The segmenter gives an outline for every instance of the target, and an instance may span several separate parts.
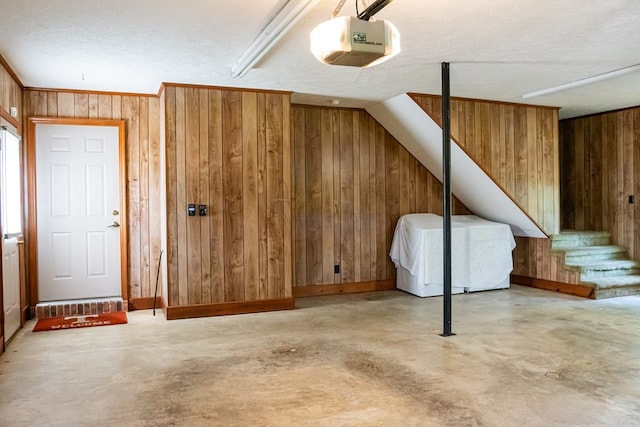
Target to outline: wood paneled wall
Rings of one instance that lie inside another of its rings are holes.
[[[160,204],[161,187],[160,182],[160,101],[158,97],[97,93],[39,90],[26,89],[25,94],[25,113],[27,117],[88,118],[115,119],[125,119],[126,126],[127,190],[128,258],[129,298],[147,298],[153,296],[157,264],[161,246],[160,213],[163,208]],[[32,305],[38,301],[31,301]]]
[[[635,259],[640,259],[640,214],[638,210],[640,191],[640,107],[578,118],[564,120],[560,122],[562,170],[561,191],[563,208],[562,223],[563,228],[582,230],[603,230],[611,233],[613,243],[626,246],[631,257]],[[634,196],[634,204],[629,203],[629,195]]]
[[[0,56],[0,109],[2,117],[11,122],[16,127],[18,132],[22,135],[22,114],[23,116],[22,105],[23,102],[22,97],[22,88],[20,82],[15,79],[13,73]],[[13,119],[10,115],[10,107],[16,107],[18,112],[18,117]]]
[[[165,91],[166,126],[168,266],[169,306],[176,306],[280,299],[292,297],[291,198],[290,94],[167,85]],[[187,203],[208,205],[207,217],[187,216]]]
[[[297,287],[386,280],[395,278],[395,269],[388,255],[396,222],[402,214],[424,212],[442,214],[442,184],[364,110],[359,110],[293,105],[294,224],[294,283]],[[463,214],[469,211],[455,199],[454,213]],[[334,265],[340,265],[340,273],[334,273]]]
[[[548,234],[558,233],[560,226],[558,124],[558,110],[554,108],[502,103],[467,99],[451,98],[451,135],[459,144],[506,192]],[[439,123],[441,123],[441,96],[415,94],[411,96]]]
[[[513,257],[514,267],[513,274],[550,281],[572,284],[578,284],[580,281],[578,272],[571,270],[565,269],[564,258],[564,253],[557,255],[551,253],[551,239],[541,239],[535,238],[515,237],[516,243],[516,248],[513,253]]]

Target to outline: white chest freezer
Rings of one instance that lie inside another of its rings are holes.
[[[451,236],[452,254],[452,293],[458,293],[494,289],[509,288],[509,275],[513,269],[512,252],[515,242],[509,225],[488,221],[473,215],[452,216]],[[390,255],[397,269],[397,288],[421,297],[443,295],[443,217],[433,214],[410,214],[400,217],[395,230]]]

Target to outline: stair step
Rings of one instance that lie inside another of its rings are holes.
[[[618,276],[635,275],[640,274],[640,268],[633,268],[631,269],[603,270],[595,271],[581,272],[580,277],[580,281],[587,281],[599,278],[602,278]]]
[[[565,257],[565,263],[568,265],[576,265],[585,262],[601,260],[605,260],[624,259],[627,255],[626,247],[613,245],[606,245],[604,246],[589,246],[577,248],[570,248],[563,250]]]
[[[623,276],[613,276],[593,279],[588,281],[584,281],[582,284],[589,286],[593,286],[595,289],[595,298],[599,299],[635,295],[640,295],[640,275],[625,275]]]
[[[581,273],[581,281],[587,281],[596,278],[600,278],[614,276],[632,275],[640,273],[640,263],[632,260],[597,260],[595,261],[582,263],[578,265],[569,265],[565,264],[567,268]]]
[[[640,263],[636,261],[627,259],[615,259],[611,260],[597,260],[586,262],[579,264],[570,266],[575,270],[578,269],[582,271],[593,271],[618,269],[633,268],[640,268]]]
[[[552,242],[552,250],[570,248],[589,246],[593,246],[608,245],[610,242],[610,233],[605,231],[578,231],[568,230],[551,236]]]

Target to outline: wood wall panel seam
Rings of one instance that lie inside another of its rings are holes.
[[[267,279],[268,287],[267,300],[282,297],[284,290],[282,286],[284,279],[284,200],[283,185],[284,177],[282,152],[284,133],[282,118],[282,105],[284,101],[281,95],[266,93],[266,167],[267,223]]]
[[[223,137],[222,143],[223,161],[224,227],[225,239],[224,255],[225,265],[224,302],[242,301],[244,297],[243,231],[242,184],[240,177],[242,176],[242,130],[241,126],[242,110],[242,104],[241,93],[237,92],[224,91],[222,95],[222,115]]]
[[[243,173],[242,179],[243,187],[243,217],[244,257],[245,262],[244,271],[244,286],[245,300],[259,300],[259,242],[258,219],[257,166],[258,137],[257,108],[257,94],[245,91],[242,95],[243,105],[242,123],[243,133],[243,145],[242,149]]]
[[[294,224],[293,237],[294,242],[293,249],[293,256],[294,270],[292,284],[294,287],[298,281],[306,284],[307,270],[307,253],[306,242],[307,224],[305,212],[306,210],[306,166],[305,160],[306,154],[305,145],[306,145],[304,116],[306,111],[299,109],[294,109],[293,113],[294,117],[291,124],[292,145],[293,153],[293,170],[292,182],[294,206],[293,207]]]
[[[148,200],[148,223],[147,228],[143,224],[142,231],[148,244],[149,256],[149,271],[144,272],[149,278],[149,286],[148,293],[143,292],[142,294],[149,298],[155,291],[155,279],[160,282],[161,278],[156,278],[158,264],[162,247],[161,234],[162,215],[167,206],[161,206],[161,173],[161,151],[163,146],[161,143],[161,122],[163,115],[161,112],[161,99],[147,98],[149,108],[147,128],[148,130],[148,149],[149,153],[148,174],[148,179],[147,184],[141,186],[147,194]],[[159,302],[156,307],[162,307]]]
[[[141,280],[142,274],[141,258],[140,189],[140,179],[139,175],[140,165],[140,102],[139,98],[123,97],[122,117],[126,119],[127,151],[126,165],[128,178],[126,205],[128,218],[127,227],[129,238],[129,249],[134,255],[129,262],[129,271],[130,289],[134,297],[141,297]],[[76,108],[79,98],[88,103],[88,97],[75,98]],[[84,115],[84,109],[78,109],[79,113]]]
[[[290,94],[282,95],[282,131],[283,135],[282,148],[282,155],[283,183],[282,187],[283,207],[283,246],[284,292],[280,291],[280,296],[287,298],[292,297],[293,279],[293,202],[293,178],[292,155],[291,116],[291,101]]]
[[[211,303],[219,303],[224,301],[224,285],[225,275],[224,248],[225,235],[224,222],[224,203],[222,171],[223,167],[223,156],[222,145],[223,141],[222,110],[222,92],[218,90],[208,90],[209,104],[208,126],[209,144],[209,177],[210,195],[209,224],[211,252],[210,270],[211,268]]]
[[[166,214],[167,228],[167,271],[168,275],[167,280],[173,286],[169,286],[168,293],[165,297],[169,305],[177,305],[179,302],[179,289],[177,285],[178,277],[178,263],[177,259],[178,251],[178,239],[177,235],[178,231],[177,223],[178,219],[177,192],[177,161],[176,138],[176,101],[175,88],[167,88],[165,92],[165,113],[166,117],[165,121],[166,157],[166,196],[167,210]]]
[[[199,105],[198,114],[199,162],[198,166],[199,186],[198,204],[202,204],[206,206],[208,215],[211,215],[209,171],[210,167],[209,161],[210,157],[209,146],[209,101],[208,90],[199,88],[197,92]],[[200,303],[208,304],[212,302],[211,297],[211,234],[209,217],[202,217],[199,222],[200,244],[200,252],[199,257],[201,264],[201,279]]]
[[[185,248],[187,256],[187,298],[188,304],[200,304],[202,295],[201,228],[201,219],[198,215],[198,207],[202,202],[200,198],[200,168],[201,164],[200,155],[200,115],[199,94],[196,88],[189,87],[185,89],[185,176],[186,198],[187,203],[192,203],[196,205],[196,216],[187,218],[187,247]]]
[[[268,256],[267,199],[268,195],[266,178],[267,158],[267,106],[266,101],[267,97],[267,93],[258,93],[257,108],[258,117],[257,118],[258,127],[257,148],[257,168],[258,178],[257,182],[258,206],[258,232],[259,258],[258,262],[259,286],[259,299],[263,300],[268,299],[269,288],[268,277]]]
[[[175,203],[177,215],[177,251],[176,255],[178,272],[177,283],[172,283],[172,287],[177,288],[178,305],[184,305],[188,304],[188,255],[187,247],[188,243],[187,238],[187,221],[188,219],[186,210],[187,204],[193,202],[187,200],[186,177],[187,160],[186,157],[186,111],[185,88],[177,87],[175,93],[175,103],[176,167],[176,172],[175,181],[177,185],[176,199]]]

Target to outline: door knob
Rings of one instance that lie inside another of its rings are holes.
[[[120,226],[120,224],[116,221],[115,221],[110,225],[106,227],[109,228],[119,228]]]

